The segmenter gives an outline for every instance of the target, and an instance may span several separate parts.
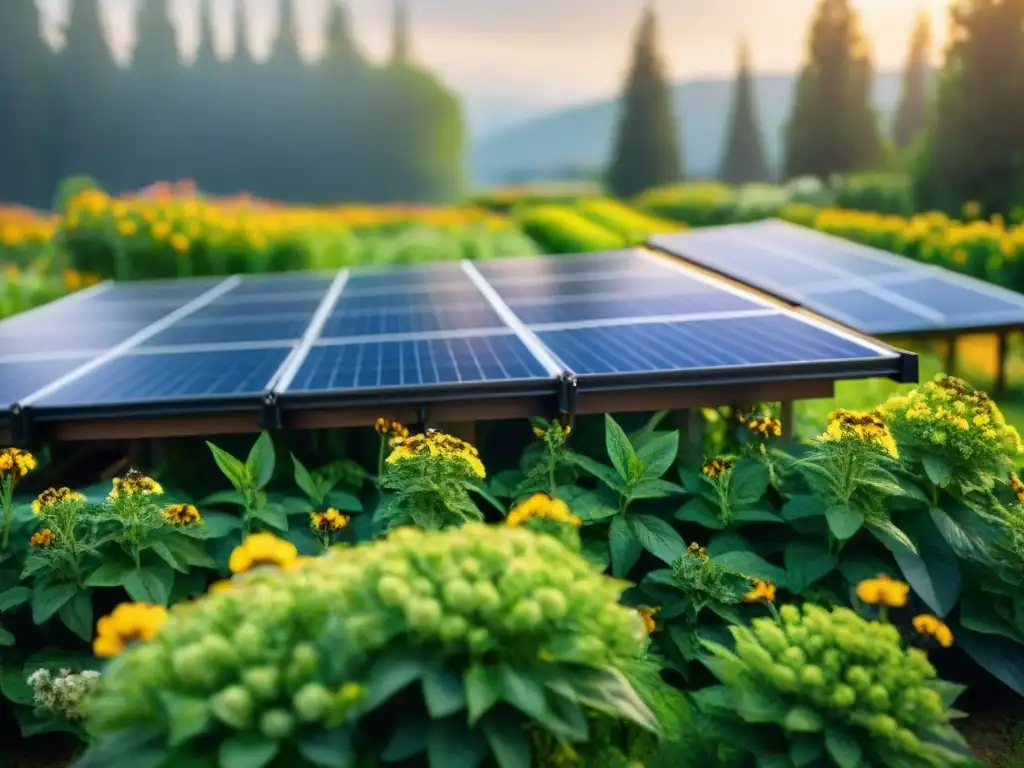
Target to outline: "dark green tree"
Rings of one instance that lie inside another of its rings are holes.
[[[931,41],[930,25],[928,15],[922,12],[918,17],[911,39],[907,60],[902,79],[902,90],[899,104],[893,123],[893,142],[901,149],[907,149],[926,127],[928,115],[928,93],[930,74],[929,56]]]
[[[48,206],[56,185],[55,170],[51,161],[54,117],[51,111],[54,100],[53,53],[41,36],[40,19],[35,0],[6,0],[0,4],[0,129],[0,201],[16,202],[41,207]]]
[[[316,91],[316,81],[310,68],[306,66],[299,43],[296,0],[283,0],[278,28],[269,59],[261,67],[260,87],[265,97],[252,106],[258,110],[257,119],[251,127],[252,137],[258,144],[256,151],[262,157],[276,157],[273,167],[264,166],[264,172],[279,197],[294,201],[308,199],[309,180],[318,169],[322,159],[318,155],[310,126],[323,118],[319,113],[324,100]]]
[[[729,130],[720,171],[720,180],[732,184],[765,181],[770,177],[765,158],[764,146],[757,114],[749,49],[745,42],[741,42],[739,48],[739,65],[730,117]]]
[[[867,41],[860,28],[859,19],[849,0],[821,0],[811,24],[808,43],[808,59],[798,80],[793,108],[785,135],[785,173],[787,177],[814,176],[825,179],[834,174],[842,174],[873,167],[881,161],[882,150],[877,117],[870,100],[873,73]]]
[[[959,213],[964,202],[978,202],[986,215],[1012,213],[1024,200],[1024,0],[960,0],[950,10],[952,31],[926,146],[919,157],[914,175],[915,196],[919,205]]]
[[[243,0],[236,0],[233,28],[234,38],[233,56],[223,72],[224,76],[225,109],[231,112],[220,133],[230,137],[223,147],[223,158],[226,169],[222,186],[235,193],[256,191],[261,185],[261,179],[266,175],[263,168],[267,158],[259,156],[260,147],[253,135],[253,128],[260,115],[258,104],[264,97],[261,87],[262,71],[251,54],[247,8]],[[209,151],[219,151],[214,147],[210,147]]]
[[[111,180],[120,178],[126,160],[122,154],[127,140],[140,141],[145,140],[121,130],[121,120],[132,109],[117,98],[122,72],[113,58],[105,36],[99,13],[98,0],[75,0],[71,5],[70,17],[65,32],[65,44],[60,53],[56,69],[58,126],[62,126],[55,154],[59,176],[86,175],[94,177],[105,187],[109,187]]]
[[[401,65],[411,61],[411,47],[408,10],[405,0],[394,0],[392,35],[391,64],[396,65]]]
[[[198,10],[200,22],[200,38],[195,58],[184,74],[186,97],[184,101],[185,111],[189,118],[181,133],[187,145],[183,166],[187,175],[194,179],[203,191],[219,194],[229,194],[235,191],[231,186],[230,175],[231,170],[225,158],[224,148],[234,140],[228,127],[231,123],[231,111],[235,106],[226,87],[227,64],[221,60],[216,51],[212,9],[208,0],[200,0]]]
[[[632,196],[646,189],[679,181],[682,177],[678,130],[669,87],[657,43],[657,22],[653,7],[647,6],[635,37],[632,63],[621,101],[620,115],[612,157],[607,173],[607,183],[614,194],[624,197]]]
[[[114,184],[116,188],[140,188],[156,181],[176,181],[186,175],[186,143],[183,133],[189,116],[182,113],[186,95],[185,74],[178,47],[177,33],[168,14],[168,0],[143,0],[136,16],[137,45],[132,62],[125,76],[127,98],[123,104],[124,123],[135,135],[124,149],[132,159],[125,167],[125,178]]]

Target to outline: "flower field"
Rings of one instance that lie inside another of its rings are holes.
[[[638,423],[585,418],[572,428],[542,420],[478,447],[441,432],[414,433],[384,419],[342,453],[307,464],[265,434],[239,455],[209,443],[208,460],[189,460],[219,470],[219,487],[205,487],[201,472],[153,477],[136,468],[81,490],[63,487],[48,459],[11,448],[0,452],[4,590],[0,590],[3,707],[27,736],[61,731],[82,741],[76,766],[374,766],[381,757],[400,765],[531,766],[977,765],[954,711],[1024,692],[1013,659],[1024,652],[1024,485],[1012,469],[1024,446],[991,399],[957,379],[941,376],[864,412],[835,410],[804,445],[783,447],[779,419],[767,408],[734,416],[700,462],[681,456],[680,434],[665,412]]]

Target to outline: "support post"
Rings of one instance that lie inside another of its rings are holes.
[[[782,431],[782,438],[783,442],[787,443],[792,441],[794,431],[793,427],[794,411],[794,404],[792,400],[786,400],[781,402],[780,407],[780,416]]]
[[[681,428],[683,439],[682,449],[684,464],[694,467],[702,461],[703,417],[699,409],[684,409],[678,412],[678,422]]]
[[[948,375],[955,376],[957,367],[957,338],[954,336],[949,336],[946,341],[944,373]]]
[[[1008,352],[1008,332],[1004,331],[997,334],[997,350],[996,373],[993,396],[997,399],[1002,398],[1006,393],[1006,368]]]

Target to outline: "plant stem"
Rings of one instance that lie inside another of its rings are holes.
[[[557,490],[556,479],[556,462],[554,454],[549,448],[548,453],[549,465],[548,469],[550,490],[550,494],[551,498],[555,498]]]
[[[379,491],[381,488],[381,481],[383,476],[385,456],[386,446],[386,440],[382,435],[380,442],[378,460],[378,471],[376,481],[377,486]]]
[[[7,548],[9,541],[9,537],[13,514],[12,501],[14,484],[12,479],[6,478],[3,482],[2,511],[3,515],[3,521],[2,542],[0,542],[0,550]]]

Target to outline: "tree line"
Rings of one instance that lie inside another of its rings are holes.
[[[900,102],[890,130],[885,132],[871,103],[872,65],[870,48],[850,0],[821,0],[809,26],[806,55],[785,134],[784,178],[815,176],[827,181],[831,176],[898,165],[910,172],[917,206],[959,213],[965,201],[978,202],[985,214],[1007,214],[1024,205],[1024,0],[959,0],[950,7],[951,36],[936,88],[931,88],[930,35],[927,16],[920,16],[910,40]],[[678,182],[685,177],[665,68],[657,47],[655,12],[648,7],[640,23],[633,48],[633,63],[624,89],[619,127],[606,177],[614,193],[627,197],[651,187]],[[731,183],[766,181],[770,178],[752,87],[750,52],[742,45],[720,178]]]
[[[419,202],[452,199],[461,193],[465,134],[459,99],[411,57],[408,19],[402,0],[396,0],[391,58],[382,66],[370,64],[354,40],[345,7],[332,1],[326,53],[316,63],[303,60],[296,37],[295,0],[285,0],[285,10],[268,60],[257,62],[246,45],[244,3],[236,1],[235,54],[222,62],[214,52],[210,8],[201,0],[202,38],[194,63],[183,63],[165,0],[143,0],[136,17],[137,45],[129,66],[118,66],[104,34],[97,0],[74,0],[59,51],[44,42],[36,0],[1,0],[0,19],[0,199],[47,208],[61,178],[88,174],[110,191],[136,190],[158,180],[192,179],[207,193],[233,194],[241,191],[278,200],[311,201]]]

